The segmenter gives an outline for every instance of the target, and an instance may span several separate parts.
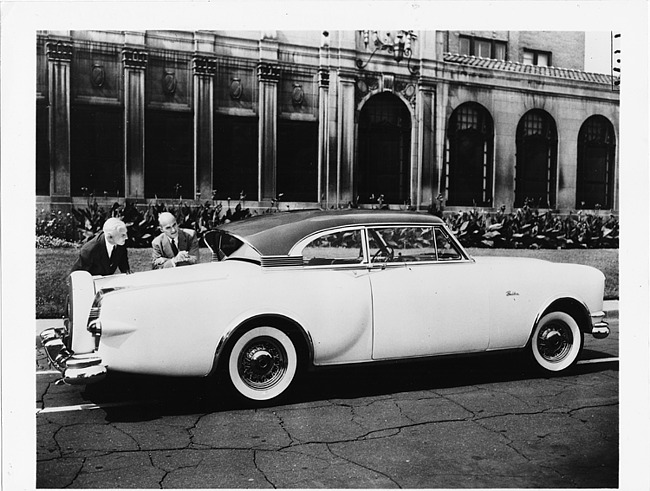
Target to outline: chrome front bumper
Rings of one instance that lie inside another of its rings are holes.
[[[105,376],[107,371],[106,366],[102,364],[101,358],[92,353],[75,355],[64,343],[64,338],[68,335],[65,327],[55,327],[43,331],[40,335],[41,341],[46,353],[51,366],[62,373],[62,377],[61,382],[72,385],[90,384],[101,381]]]
[[[595,338],[600,339],[604,339],[610,334],[610,330],[608,324],[604,319],[606,316],[606,312],[602,311],[591,313],[591,318],[592,326],[591,333]]]

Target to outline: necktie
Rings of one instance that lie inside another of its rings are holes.
[[[116,249],[115,245],[112,249],[111,254],[109,258],[109,262],[111,266],[113,266],[115,262],[116,253]]]
[[[179,251],[175,243],[175,239],[171,239],[171,246],[174,256],[176,256],[177,255]]]

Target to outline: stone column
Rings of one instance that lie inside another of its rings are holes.
[[[145,182],[144,170],[145,166],[145,73],[148,57],[147,52],[142,49],[128,48],[122,49],[122,58],[124,73],[124,120],[125,156],[124,160],[125,198],[144,198]]]
[[[193,61],[194,109],[194,189],[195,197],[202,199],[210,199],[213,187],[213,155],[214,121],[214,78],[216,71],[216,59],[211,57],[194,56]]]
[[[337,130],[338,136],[337,161],[337,205],[345,206],[349,202],[354,202],[354,162],[355,140],[355,74],[339,71],[338,110],[338,126]]]
[[[319,123],[318,134],[318,194],[318,201],[326,207],[329,207],[329,197],[328,193],[329,183],[329,68],[320,68],[318,72],[319,96],[319,114],[318,119]]]
[[[54,201],[65,201],[71,197],[70,172],[70,78],[72,54],[72,43],[65,41],[55,40],[46,42],[48,66],[49,132],[50,172],[50,195]]]
[[[418,131],[420,144],[418,150],[418,175],[417,192],[415,205],[418,209],[429,206],[435,199],[434,190],[438,188],[438,176],[436,162],[435,135],[435,88],[430,86],[425,86],[421,85],[419,88],[419,101],[417,105],[417,120],[419,123]]]
[[[258,195],[258,200],[270,200],[276,198],[276,176],[277,116],[277,95],[280,70],[278,66],[270,63],[260,62],[257,68],[259,83],[259,139],[258,150],[259,154]]]

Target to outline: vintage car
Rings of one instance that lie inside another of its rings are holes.
[[[526,349],[534,366],[550,374],[568,369],[579,358],[586,333],[602,339],[610,333],[603,309],[604,275],[592,267],[520,258],[470,257],[440,218],[424,213],[369,210],[310,211],[269,213],[223,226],[204,237],[212,253],[212,262],[183,267],[101,277],[78,271],[69,276],[69,316],[64,327],[46,330],[41,338],[53,365],[64,373],[62,380],[72,384],[99,381],[110,371],[169,376],[215,376],[226,380],[248,401],[268,401],[285,393],[299,373],[315,367],[518,349]]]

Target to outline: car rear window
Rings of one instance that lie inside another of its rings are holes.
[[[222,261],[228,258],[242,258],[258,260],[259,262],[260,257],[258,253],[250,246],[235,236],[223,231],[213,231],[205,235],[205,241],[212,253],[212,261]]]

